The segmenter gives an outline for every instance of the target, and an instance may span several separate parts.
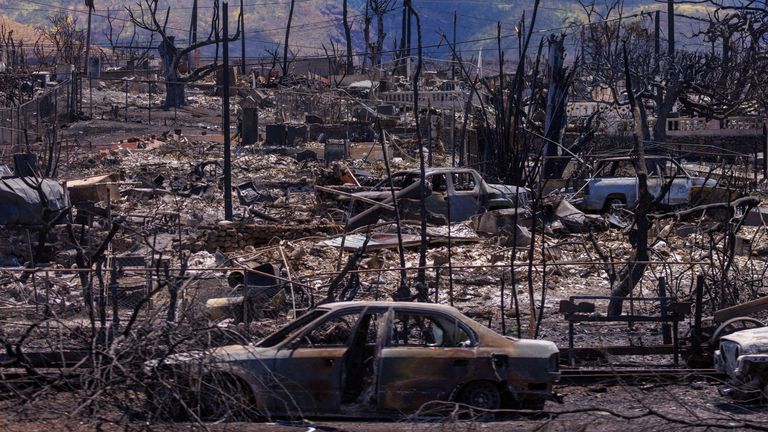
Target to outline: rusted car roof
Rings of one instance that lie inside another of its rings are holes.
[[[505,344],[512,340],[517,339],[507,336],[503,336],[489,328],[484,326],[473,319],[463,314],[452,306],[432,303],[397,302],[395,301],[354,301],[352,302],[343,302],[331,303],[319,306],[317,309],[333,311],[358,308],[371,307],[388,307],[397,308],[401,310],[426,311],[442,312],[461,320],[461,322],[471,327],[473,330],[486,346],[497,346],[497,344]]]

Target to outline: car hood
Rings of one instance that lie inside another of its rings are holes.
[[[739,344],[740,348],[740,355],[749,354],[768,353],[768,327],[760,327],[736,332],[722,337],[720,341],[730,341]]]
[[[258,347],[252,345],[234,345],[219,347],[210,350],[200,351],[192,351],[170,355],[162,359],[157,359],[151,360],[145,363],[145,367],[150,368],[156,367],[162,362],[163,365],[181,365],[201,362],[216,363],[251,360],[262,359],[269,356],[275,352],[272,348],[262,348]]]

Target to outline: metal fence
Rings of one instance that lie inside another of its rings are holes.
[[[15,107],[0,108],[0,162],[9,163],[12,154],[22,151],[29,145],[44,141],[46,136],[58,125],[70,121],[76,110],[75,104],[77,99],[75,95],[74,80],[69,79],[39,93],[33,99]]]

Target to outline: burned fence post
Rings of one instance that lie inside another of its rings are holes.
[[[704,277],[703,275],[697,275],[696,281],[695,298],[695,309],[693,335],[693,343],[692,350],[694,354],[701,354],[702,336],[702,315],[703,299]]]
[[[666,280],[664,276],[658,278],[658,294],[660,301],[660,311],[662,319],[666,319],[667,315],[667,309],[668,309],[666,293]],[[672,341],[671,329],[669,323],[663,321],[662,327],[662,331],[663,343],[666,345],[670,344]]]
[[[501,334],[506,336],[506,330],[505,309],[504,301],[505,289],[505,281],[502,276],[500,279],[500,304],[501,326]]]
[[[152,107],[152,84],[153,84],[151,80],[148,80],[148,122],[151,126],[151,121],[152,121],[151,117]]]
[[[128,80],[125,80],[125,110],[124,117],[126,124],[128,121]]]

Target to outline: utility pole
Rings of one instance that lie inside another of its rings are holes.
[[[351,27],[349,23],[348,16],[348,0],[343,0],[343,25],[345,33],[346,49],[346,73],[350,75],[354,73],[353,56],[352,52],[351,33]]]
[[[405,57],[406,38],[407,30],[407,26],[406,22],[408,18],[407,16],[408,12],[406,1],[407,0],[403,0],[403,10],[401,28],[401,37],[397,63],[398,68],[399,70],[401,66],[404,70],[404,63],[401,63]]]
[[[412,14],[408,13],[407,26],[406,32],[407,30],[406,45],[406,55],[409,59],[411,55],[411,46],[412,34],[411,30],[412,24]],[[410,11],[411,8],[411,0],[405,0],[405,8]]]
[[[224,141],[224,193],[225,219],[231,221],[233,217],[232,194],[231,160],[230,113],[229,98],[230,100],[229,63],[229,49],[228,14],[228,3],[223,1],[222,8],[222,19],[224,43],[223,46],[223,73],[222,110]]]
[[[295,0],[291,0],[289,14],[288,19],[285,36],[283,58],[283,75],[284,77],[288,75],[288,61],[289,39],[292,19],[294,11]]]
[[[451,79],[455,81],[456,61],[457,63],[456,49],[457,17],[457,13],[458,12],[454,11],[453,22],[453,43],[452,56]]]
[[[669,57],[673,57],[675,49],[675,33],[674,10],[674,0],[667,0],[668,29],[668,53]]]
[[[244,4],[243,0],[240,0],[240,17],[241,39],[241,75],[244,76],[246,75],[246,42],[244,20],[245,15],[244,10]]]
[[[93,98],[91,77],[90,68],[90,53],[92,13],[95,7],[94,0],[85,0],[85,4],[86,4],[88,8],[87,31],[86,40],[85,63],[85,73],[88,78],[89,84],[90,98],[90,112],[91,118],[93,115]]]
[[[655,58],[654,56],[655,71],[658,73],[660,69],[660,12],[658,9],[655,13],[655,20],[654,18],[655,23],[654,44],[654,50]]]
[[[189,34],[190,45],[194,45],[197,41],[197,31],[198,9],[198,0],[193,0],[193,4],[192,9],[190,27],[190,36]],[[192,70],[198,66],[198,51],[196,50],[191,52],[188,61],[190,68],[188,69]]]

